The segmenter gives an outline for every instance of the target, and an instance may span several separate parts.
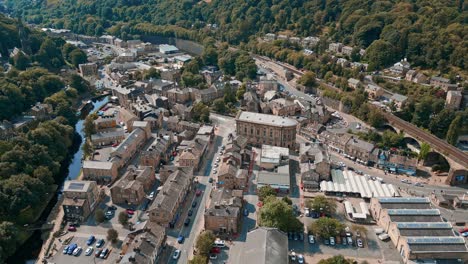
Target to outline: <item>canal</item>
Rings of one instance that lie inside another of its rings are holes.
[[[79,135],[80,141],[79,146],[74,145],[74,150],[75,152],[69,163],[68,170],[64,170],[67,175],[62,178],[59,189],[62,190],[63,182],[68,179],[75,179],[80,175],[83,153],[82,147],[85,142],[85,137],[83,129],[84,120],[88,114],[98,110],[108,102],[108,96],[106,96],[93,100],[93,108],[86,114],[82,115],[80,120],[76,123],[75,128],[76,133]],[[43,243],[42,238],[42,230],[35,230],[29,239],[20,247],[16,251],[14,255],[7,259],[7,263],[16,264],[22,263],[31,264],[35,264]],[[38,222],[46,221],[51,211],[57,202],[59,193],[57,194],[50,202],[39,218]]]

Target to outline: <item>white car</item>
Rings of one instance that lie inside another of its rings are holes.
[[[303,264],[304,262],[304,258],[302,254],[299,254],[298,257],[298,263]]]
[[[291,259],[292,261],[296,261],[296,254],[297,253],[293,252],[291,254]]]
[[[155,192],[154,191],[149,194],[149,198],[152,199],[154,198]]]
[[[180,256],[181,251],[179,250],[175,250],[175,251],[172,257],[174,259],[178,259]]]
[[[86,257],[87,256],[91,255],[93,251],[93,247],[88,247],[85,252]]]
[[[73,256],[77,256],[81,253],[82,249],[81,247],[77,247],[73,252],[73,254],[72,252]]]
[[[314,244],[315,243],[315,239],[313,235],[309,235],[308,237],[309,241],[310,244]]]
[[[330,245],[334,246],[335,244],[335,238],[334,237],[330,237]]]

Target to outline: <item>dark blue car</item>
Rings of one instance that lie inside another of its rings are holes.
[[[86,243],[88,246],[93,244],[95,240],[95,236],[91,235],[86,242]]]
[[[77,244],[75,243],[73,244],[71,244],[68,248],[67,253],[68,255],[72,255],[73,251],[77,248]]]

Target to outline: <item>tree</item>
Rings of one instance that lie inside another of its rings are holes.
[[[338,255],[327,259],[321,260],[317,263],[320,264],[353,264],[354,262],[352,260],[344,258],[342,255]]]
[[[366,57],[369,62],[368,70],[378,70],[394,62],[394,61],[397,56],[395,49],[392,44],[384,40],[376,40],[367,48],[366,53]]]
[[[287,196],[286,196],[282,198],[282,201],[289,205],[292,205],[293,203],[291,199]]]
[[[15,252],[16,248],[16,239],[18,235],[18,231],[14,224],[10,222],[5,221],[1,221],[3,222],[0,222],[0,261],[11,255]]]
[[[207,65],[212,65],[216,66],[218,61],[218,53],[216,48],[214,47],[209,47],[205,48],[202,54],[202,59],[204,64]]]
[[[129,218],[127,213],[123,211],[119,213],[118,218],[119,223],[123,225],[124,226],[126,226],[128,223]]]
[[[95,219],[96,223],[100,224],[101,223],[105,221],[105,215],[103,210],[101,209],[96,209],[95,214]]]
[[[263,186],[258,189],[257,194],[259,198],[260,201],[264,201],[268,196],[272,196],[276,197],[277,193],[271,186],[267,185],[265,186]]]
[[[246,91],[246,85],[247,84],[243,83],[236,92],[236,99],[239,100],[243,99],[243,97]]]
[[[223,96],[224,101],[226,104],[231,103],[236,103],[236,94],[235,94],[233,89],[229,83],[226,83],[224,89],[224,98]]]
[[[193,115],[192,117],[194,121],[199,122],[209,122],[209,119],[210,111],[209,107],[202,103],[203,102],[199,102],[195,104],[193,110]]]
[[[264,204],[259,213],[259,225],[261,226],[272,227],[277,228],[285,232],[290,231],[299,231],[303,230],[303,224],[295,217],[293,209],[290,205],[281,200],[276,199],[276,197],[270,196],[264,202]]]
[[[189,260],[189,264],[204,264],[208,263],[208,258],[206,256],[200,255],[196,255],[192,258],[194,259]]]
[[[15,67],[19,70],[24,70],[28,67],[31,62],[29,57],[21,51],[13,57],[13,63]]]
[[[118,237],[118,232],[114,229],[112,228],[107,231],[107,240],[108,240],[114,243],[117,241]]]
[[[206,230],[201,233],[197,238],[195,246],[198,253],[198,254],[206,256],[209,254],[214,242],[216,238],[214,234],[209,230]]]
[[[75,49],[69,54],[70,62],[70,63],[74,65],[77,69],[79,65],[87,62],[87,55],[80,49]]]
[[[226,113],[227,109],[227,108],[226,104],[223,99],[219,98],[213,101],[213,109],[215,112],[222,113],[222,114]]]
[[[248,53],[244,52],[243,52],[236,58],[235,62],[236,74],[236,78],[240,80],[249,79],[253,79],[256,77],[257,71],[257,67],[254,60],[253,59]]]
[[[315,73],[314,73],[310,71],[307,72],[299,78],[298,83],[303,85],[307,87],[315,87],[316,85],[316,77]]]
[[[462,116],[460,115],[458,115],[451,123],[448,129],[446,139],[448,143],[452,145],[456,145],[462,125]]]
[[[370,125],[376,128],[380,128],[386,121],[385,116],[384,118],[383,114],[376,110],[371,108],[371,109],[368,114],[367,119]]]
[[[336,211],[336,203],[333,199],[325,197],[326,196],[317,196],[311,199],[307,199],[304,204],[310,209],[316,212],[322,212],[326,214],[327,215],[333,215]]]
[[[420,147],[420,151],[418,157],[419,160],[425,160],[427,156],[431,150],[431,148],[429,144],[425,142],[423,142]]]
[[[160,78],[160,72],[155,68],[151,67],[150,69],[144,71],[143,75],[143,79],[148,80],[152,78]]]
[[[344,225],[336,219],[327,217],[321,217],[311,224],[309,228],[313,233],[320,237],[324,238],[335,237],[340,234],[343,229],[344,229]]]
[[[88,115],[85,119],[83,127],[83,130],[87,138],[90,138],[92,134],[95,134],[96,132],[96,128],[94,122],[97,118],[98,117],[97,114],[93,113],[93,114]]]

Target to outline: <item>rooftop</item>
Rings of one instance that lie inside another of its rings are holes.
[[[272,126],[288,127],[297,125],[297,121],[293,119],[285,117],[278,116],[258,113],[250,112],[242,111],[244,112],[241,112],[237,119],[238,121],[255,123],[260,124],[262,124]]]
[[[288,239],[285,233],[275,228],[260,227],[247,233],[246,243],[244,245],[244,251],[241,260],[238,264],[281,264],[288,263]]]
[[[287,186],[289,189],[290,183],[290,177],[289,173],[282,173],[265,171],[261,171],[258,173],[257,184],[262,185],[276,185]]]
[[[280,147],[268,145],[262,145],[261,154],[261,158],[260,156],[261,162],[275,163],[279,163],[282,157],[288,157],[289,155],[289,149],[287,148]]]
[[[83,169],[97,169],[108,170],[112,169],[113,165],[113,163],[112,162],[108,162],[96,161],[85,160],[83,163]]]

